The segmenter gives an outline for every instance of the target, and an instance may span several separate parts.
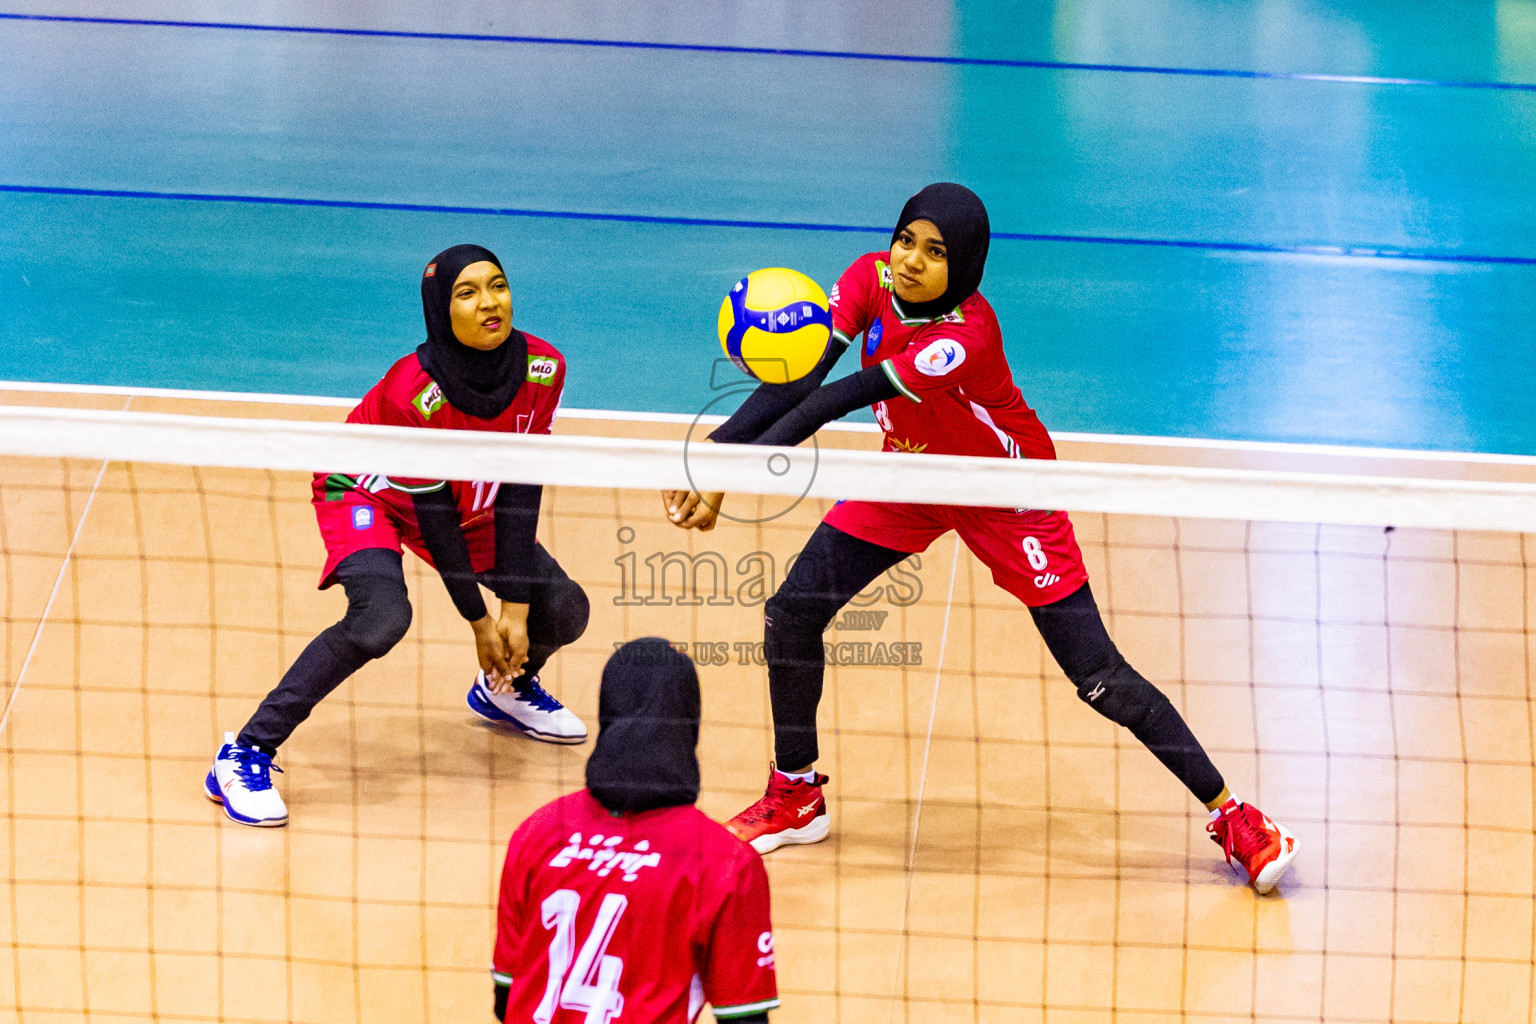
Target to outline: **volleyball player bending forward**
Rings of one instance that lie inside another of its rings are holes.
[[[472,627],[481,672],[467,694],[470,707],[484,717],[550,743],[580,743],[587,737],[584,725],[541,687],[537,673],[555,650],[581,637],[590,611],[587,596],[535,539],[542,489],[534,485],[315,474],[313,503],[328,556],[319,586],[341,583],[348,597],[345,616],[310,643],[236,736],[228,733],[205,780],[205,791],[236,822],[269,827],[287,822],[287,808],[270,781],[276,750],[324,697],[370,660],[383,656],[404,637],[412,618],[401,560],[404,545],[437,569],[457,609]],[[347,417],[348,422],[425,428],[548,434],[564,381],[564,360],[554,346],[513,328],[509,285],[496,255],[478,246],[460,244],[437,255],[424,270],[421,293],[428,338],[417,350],[396,362]],[[483,584],[500,598],[499,616],[490,616],[479,588]]]
[[[510,841],[501,881],[494,964],[496,1019],[564,1024],[609,1020],[692,1023],[708,1001],[717,1020],[762,1024],[778,1002],[767,876],[758,853],[694,807],[701,781],[696,754],[701,702],[697,676],[690,660],[658,637],[627,642],[604,668],[600,694],[600,732],[586,770],[587,788],[544,805],[517,829]]]
[[[1297,852],[1296,838],[1253,807],[1235,798],[1179,713],[1164,694],[1126,662],[1102,623],[1068,516],[1058,511],[845,501],[830,510],[765,608],[765,636],[777,761],[765,796],[729,823],[759,851],[824,839],[830,828],[817,761],[816,714],[825,674],[822,633],[842,606],[883,572],[953,529],[992,573],[995,582],[1024,603],[1054,658],[1090,708],[1130,730],[1210,811],[1209,833],[1261,894],[1273,889]],[[827,422],[871,403],[888,452],[1054,459],[1054,444],[1012,380],[994,311],[978,291],[991,234],[981,199],[960,185],[942,182],[923,189],[902,209],[888,252],[867,253],[852,264],[831,292],[834,339],[816,371],[789,385],[762,385],[712,437],[715,442],[797,445]],[[715,523],[722,494],[663,493],[671,522],[705,530]],[[826,386],[821,383],[844,349],[862,334],[862,370]]]

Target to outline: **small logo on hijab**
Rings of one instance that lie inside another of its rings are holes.
[[[435,262],[427,265],[423,276],[429,278],[435,276],[437,265]]]
[[[938,339],[927,346],[914,358],[915,367],[920,373],[932,377],[939,377],[947,374],[962,364],[966,356],[965,350],[959,342],[949,339]]]

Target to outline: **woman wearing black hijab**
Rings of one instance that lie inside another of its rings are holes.
[[[587,788],[547,803],[517,828],[509,843],[500,885],[493,969],[495,1018],[506,1021],[553,1020],[558,997],[561,1021],[618,1019],[639,1022],[693,1022],[707,1000],[716,1019],[741,1024],[766,1024],[768,1011],[778,1005],[767,877],[759,854],[695,807],[700,781],[696,752],[702,698],[693,662],[659,637],[629,641],[613,654],[603,670],[599,709],[600,731],[586,770]],[[585,972],[570,954],[595,943],[601,947]]]
[[[884,572],[953,528],[992,573],[995,582],[1027,605],[1047,646],[1086,704],[1131,732],[1212,812],[1208,829],[1230,861],[1240,862],[1257,892],[1268,893],[1296,853],[1296,839],[1253,807],[1234,798],[1202,747],[1167,697],[1126,662],[1104,628],[1068,517],[1064,512],[847,501],[834,505],[765,609],[765,640],[777,757],[766,796],[732,820],[730,827],[764,853],[783,845],[818,842],[830,831],[817,760],[816,712],[825,671],[822,633],[842,606]],[[938,182],[909,199],[896,224],[889,251],[865,254],[846,271],[832,291],[833,343],[812,375],[786,385],[762,385],[711,437],[716,442],[798,445],[823,424],[870,403],[889,452],[1055,459],[1053,442],[1012,381],[995,313],[979,291],[991,233],[982,200],[961,185]],[[666,491],[663,496],[671,522],[686,528],[710,529],[724,495]],[[829,385],[821,384],[843,351],[862,334],[862,370]]]
[[[341,583],[349,600],[345,616],[310,643],[237,736],[228,732],[205,781],[205,794],[222,804],[229,818],[248,825],[283,825],[288,809],[270,782],[276,750],[324,697],[370,660],[381,657],[403,638],[411,621],[401,550],[407,547],[437,569],[458,611],[472,626],[480,672],[468,695],[469,706],[483,717],[552,743],[580,743],[587,737],[582,722],[542,688],[536,675],[553,652],[583,634],[589,611],[587,597],[535,539],[541,487],[492,481],[462,482],[334,473],[314,475],[313,503],[328,556],[319,587]],[[420,288],[428,340],[398,361],[347,417],[348,422],[424,428],[548,434],[566,374],[562,355],[544,340],[513,329],[510,288],[497,256],[479,246],[459,244],[435,256],[423,272]],[[483,584],[500,598],[499,616],[490,616],[479,588]]]

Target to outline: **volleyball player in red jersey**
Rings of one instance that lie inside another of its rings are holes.
[[[821,775],[816,773],[816,716],[824,675],[822,633],[840,607],[883,572],[953,528],[992,573],[994,581],[1026,605],[1047,646],[1083,700],[1099,713],[1130,730],[1211,812],[1209,831],[1230,861],[1240,863],[1260,894],[1273,889],[1297,852],[1295,838],[1252,806],[1234,798],[1217,770],[1168,698],[1126,662],[1104,628],[1068,515],[1055,511],[847,501],[830,510],[765,610],[765,642],[777,760],[765,797],[730,821],[730,827],[764,853],[783,845],[821,841],[830,830]],[[824,424],[864,405],[872,405],[888,452],[1055,459],[1053,442],[1012,381],[994,311],[978,291],[989,243],[989,221],[980,199],[959,184],[943,183],[927,186],[905,205],[887,251],[864,254],[842,275],[831,293],[834,342],[812,375],[785,385],[762,385],[710,438],[717,442],[798,445]],[[679,526],[709,529],[718,513],[722,495],[664,492],[669,517]],[[838,358],[862,333],[862,370],[829,385],[821,384]]]
[[[328,555],[319,587],[341,583],[347,594],[347,614],[308,645],[237,736],[228,733],[205,780],[205,791],[234,821],[264,827],[285,824],[288,809],[270,782],[276,750],[324,697],[368,661],[385,655],[406,633],[412,617],[402,566],[402,546],[437,569],[457,610],[472,626],[481,672],[468,693],[470,707],[484,717],[550,743],[582,743],[586,727],[540,686],[537,673],[553,652],[582,635],[590,612],[586,595],[535,539],[542,490],[540,486],[490,481],[467,482],[316,473],[312,501]],[[434,429],[549,434],[564,380],[565,362],[554,346],[512,327],[510,287],[496,255],[479,246],[459,245],[438,254],[424,269],[421,291],[428,341],[396,362],[347,417],[348,422]],[[479,588],[483,584],[501,599],[499,616],[490,616]]]
[[[605,665],[600,692],[600,731],[586,770],[587,788],[544,805],[517,828],[510,841],[501,880],[493,969],[496,1019],[541,1024],[606,1024],[610,1019],[648,1024],[689,1024],[708,1002],[717,1020],[766,1024],[768,1011],[778,1005],[767,877],[759,853],[694,807],[700,784],[697,756],[701,692],[692,662],[659,637],[625,643]]]

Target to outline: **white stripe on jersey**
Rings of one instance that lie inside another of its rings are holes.
[[[978,419],[992,430],[1001,443],[1009,458],[1023,458],[1022,453],[1015,441],[995,424],[987,410],[967,397],[968,402],[973,413]]]

